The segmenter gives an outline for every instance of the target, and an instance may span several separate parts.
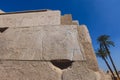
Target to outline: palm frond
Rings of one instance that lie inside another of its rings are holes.
[[[113,41],[110,40],[110,36],[108,35],[102,35],[98,37],[97,42],[100,43],[98,44],[102,46],[102,47],[106,45],[108,47],[113,46],[114,47],[115,46]]]
[[[106,50],[102,49],[98,49],[96,52],[96,56],[101,58],[106,57],[107,59],[107,54]]]
[[[113,46],[114,48],[115,45],[113,41],[107,41],[106,43],[108,47]]]
[[[110,39],[110,36],[108,35],[102,35],[98,37],[97,40],[98,43],[105,41]]]

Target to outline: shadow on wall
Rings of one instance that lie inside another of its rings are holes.
[[[8,27],[4,27],[0,28],[0,33],[2,33],[8,29]]]
[[[65,60],[51,60],[51,63],[55,66],[61,69],[65,69],[72,66],[72,63],[75,61]]]

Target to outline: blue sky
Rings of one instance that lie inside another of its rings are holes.
[[[29,10],[44,9],[61,10],[62,14],[72,14],[74,20],[79,20],[79,23],[87,25],[93,42],[94,49],[97,49],[97,44],[96,39],[99,35],[104,34],[110,35],[112,40],[114,41],[116,46],[112,48],[111,49],[111,55],[112,55],[117,68],[120,70],[120,51],[120,32],[120,0],[1,0],[0,3],[0,9],[4,10],[6,12],[11,12],[18,11]],[[99,58],[98,57],[98,62],[101,69],[107,70],[107,68],[104,62]]]

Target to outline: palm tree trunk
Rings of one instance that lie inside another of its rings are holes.
[[[115,77],[115,76],[110,66],[105,58],[106,57],[102,57],[105,62],[111,73],[113,78]]]
[[[112,58],[108,49],[106,45],[104,44],[105,47],[109,57],[111,62],[116,74],[119,79],[120,80],[120,78],[115,65]]]
[[[119,79],[120,80],[120,78],[115,65],[114,64],[114,63],[110,54],[108,54],[112,64],[116,74]]]

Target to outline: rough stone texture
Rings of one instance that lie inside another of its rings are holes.
[[[79,25],[79,22],[76,20],[75,20],[71,22],[73,23],[71,24],[75,25]]]
[[[88,68],[88,66],[86,62],[83,61],[79,62],[81,61],[77,61],[75,62],[74,62],[70,68],[64,70],[62,76],[62,80],[112,80],[110,75],[108,74],[103,73],[105,72],[99,71],[94,71]]]
[[[29,27],[13,28],[9,28],[4,32],[0,34],[0,44],[1,42],[0,49],[0,59],[10,59],[27,60],[46,60],[61,59],[78,60],[84,60],[84,56],[83,58],[82,54],[85,54],[81,52],[81,48],[79,47],[78,40],[77,41],[78,37],[77,26],[64,25],[62,26],[47,26]]]
[[[84,52],[86,59],[87,64],[89,69],[91,69],[95,71],[98,71],[99,70],[96,58],[94,52],[93,48],[92,47],[91,39],[90,38],[89,33],[85,25],[82,25],[78,27],[79,38],[79,42],[82,44],[84,51]]]
[[[8,13],[1,15],[0,16],[0,27],[18,27],[31,26],[46,25],[60,25],[60,18],[61,14],[60,16],[60,11],[48,11],[44,12],[33,12],[29,13],[31,12],[27,13],[14,13],[16,14],[12,13],[14,14],[10,13],[12,14],[6,14]]]
[[[105,80],[113,80],[111,76],[112,75],[106,74],[105,75]]]
[[[73,21],[72,19],[72,15],[70,14],[66,14],[62,16],[61,17],[61,25],[79,25],[79,22],[76,20]]]
[[[98,80],[112,80],[112,79],[111,75],[104,72],[100,70],[96,72],[95,72],[97,79]]]
[[[63,25],[65,26],[61,26],[59,27],[55,26],[54,28],[50,28],[46,27],[46,29],[44,28],[45,29],[47,34],[43,35],[45,36],[43,40],[44,41],[43,44],[46,43],[45,44],[45,48],[44,45],[42,46],[44,47],[43,51],[44,59],[50,58],[53,59],[62,59],[77,60],[84,60],[82,55],[81,50],[78,43],[78,39],[77,41],[78,37],[77,26],[71,26]]]
[[[98,68],[97,62],[92,46],[92,44],[90,36],[86,26],[83,25],[79,26],[78,22],[72,21],[72,19],[71,15],[65,15],[61,17],[60,12],[60,11],[41,10],[43,11],[34,11],[20,12],[6,13],[0,14],[0,80],[108,80],[110,78],[106,78],[105,74],[101,73]],[[50,60],[59,60],[59,64],[58,62],[57,65],[64,65],[68,64],[64,62],[64,64],[61,62],[66,60],[70,62],[70,63],[73,62],[71,66],[67,66],[68,68],[62,70],[57,67],[51,63],[52,61]]]
[[[61,24],[64,25],[72,25],[72,16],[70,14],[66,14],[62,16],[61,17]]]
[[[48,61],[15,61],[10,60],[8,61],[0,61],[0,80],[111,80],[110,76],[108,74],[106,78],[104,74],[104,73],[99,72],[95,72],[89,69],[88,68],[86,64],[86,62],[81,62],[79,61],[73,62],[72,66],[66,69],[62,70],[61,70],[58,68],[52,65],[52,63]]]
[[[0,80],[61,80],[61,71],[57,69],[49,62],[33,61],[0,61]]]
[[[95,56],[92,46],[90,43],[83,43],[84,52],[85,54],[88,67],[89,68],[95,71],[98,71],[98,66]]]
[[[72,66],[70,66],[72,67],[64,71],[62,77],[63,75],[63,80],[97,80],[96,75],[93,71],[88,69],[86,63],[84,62],[74,62]]]
[[[91,43],[91,38],[90,37],[89,32],[86,25],[80,25],[79,27],[78,25],[78,30],[79,34],[80,42],[87,42]],[[92,45],[93,44],[91,44],[91,45]]]

